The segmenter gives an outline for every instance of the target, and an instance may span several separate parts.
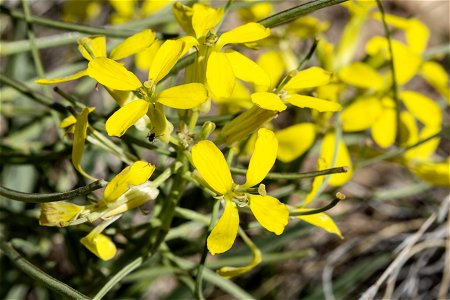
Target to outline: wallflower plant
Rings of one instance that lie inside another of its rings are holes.
[[[201,141],[192,148],[192,160],[196,169],[207,184],[224,203],[224,213],[217,223],[208,238],[208,249],[212,254],[223,253],[231,248],[237,235],[239,220],[238,207],[249,207],[255,217],[264,228],[278,235],[282,233],[288,222],[289,209],[277,199],[266,194],[264,185],[259,185],[257,195],[248,192],[253,187],[260,183],[271,169],[276,159],[278,144],[272,131],[262,128],[258,132],[254,150],[248,167],[245,184],[240,185],[235,183],[223,155],[214,143],[207,140]]]
[[[2,156],[16,163],[39,165],[38,171],[53,170],[47,181],[39,180],[39,191],[74,189],[67,192],[39,194],[19,192],[0,186],[0,196],[28,203],[14,208],[14,216],[32,218],[42,226],[72,228],[57,233],[69,254],[82,253],[73,266],[82,266],[93,280],[76,277],[70,284],[83,286],[80,291],[89,291],[95,299],[129,296],[120,285],[120,281],[138,267],[144,272],[166,270],[181,280],[196,299],[204,299],[202,283],[206,279],[240,300],[253,297],[235,283],[224,280],[253,271],[269,254],[275,262],[299,257],[297,252],[280,255],[284,250],[296,247],[292,237],[301,232],[295,223],[307,222],[341,238],[347,234],[339,229],[336,216],[328,211],[345,198],[342,189],[358,194],[358,185],[348,184],[357,170],[382,161],[398,163],[426,183],[426,188],[450,185],[449,157],[442,157],[442,134],[447,126],[443,108],[448,106],[448,75],[436,58],[425,58],[430,32],[418,18],[405,18],[375,12],[378,1],[352,0],[343,5],[349,11],[349,18],[336,45],[330,42],[328,30],[333,23],[303,14],[341,1],[317,0],[274,14],[279,7],[277,3],[247,3],[235,14],[233,0],[224,7],[213,7],[205,3],[172,3],[172,9],[164,9],[170,1],[110,1],[87,1],[87,11],[75,10],[73,0],[64,11],[64,19],[89,22],[93,18],[113,20],[114,27],[90,27],[31,17],[24,7],[24,16],[39,85],[72,84],[54,90],[64,99],[53,100],[51,90],[36,91],[6,75],[0,81],[45,106],[45,110],[27,112],[26,119],[8,120],[16,113],[14,101],[5,101],[5,116],[14,133],[10,138],[2,129],[2,148],[12,152]],[[33,34],[33,22],[80,31],[78,50],[87,63],[86,69],[65,77],[47,76],[39,66],[39,47]],[[32,269],[26,264],[19,265],[47,286],[68,298],[88,298],[50,276],[35,276],[49,265]],[[360,45],[363,29],[369,21],[393,27],[405,36],[403,40],[377,35]],[[49,129],[26,145],[16,143],[41,118]],[[41,236],[31,240],[52,246],[54,242],[42,229],[32,231]],[[435,90],[431,92],[414,88],[413,81],[420,78]],[[239,249],[238,234],[252,255],[233,256]],[[98,85],[88,91],[81,77],[93,78]],[[218,275],[209,271],[208,253],[214,256]],[[143,281],[129,288],[134,297],[147,282]],[[124,38],[108,53],[110,38]],[[35,250],[36,257],[50,259],[52,255]],[[376,190],[367,188],[368,199],[376,198]],[[40,211],[33,212],[34,203],[40,203]],[[132,209],[148,204],[140,213]],[[266,246],[277,238],[277,247]],[[65,243],[74,238],[80,243]]]

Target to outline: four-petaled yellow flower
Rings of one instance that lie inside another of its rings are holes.
[[[263,128],[258,131],[258,135],[253,153],[251,158],[246,176],[246,181],[242,186],[234,183],[228,166],[222,153],[213,142],[206,140],[200,142],[192,148],[192,157],[194,165],[202,177],[209,186],[216,194],[224,199],[224,212],[212,231],[207,240],[208,249],[213,255],[217,253],[223,253],[231,248],[237,235],[239,223],[238,207],[243,207],[248,206],[260,224],[268,230],[278,235],[282,233],[288,222],[289,212],[288,208],[276,198],[266,195],[263,186],[258,189],[260,195],[249,194],[248,190],[262,181],[274,164],[277,154],[278,143],[273,132]]]
[[[109,118],[106,123],[106,130],[110,136],[121,136],[134,124],[147,113],[151,121],[154,133],[158,135],[162,135],[166,134],[167,121],[163,112],[163,105],[178,109],[191,109],[201,104],[207,100],[207,91],[203,84],[197,83],[190,83],[172,87],[158,93],[156,92],[157,84],[167,75],[178,60],[192,45],[192,40],[186,39],[180,39],[178,40],[168,40],[163,43],[156,53],[151,65],[148,75],[148,80],[143,83],[138,79],[136,75],[129,71],[121,64],[115,61],[105,57],[99,57],[94,59],[89,62],[88,71],[89,76],[95,79],[104,86],[117,90],[124,91],[135,91],[139,94],[140,98],[124,105]]]

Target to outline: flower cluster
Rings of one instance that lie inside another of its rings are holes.
[[[111,259],[116,253],[115,244],[101,232],[121,214],[159,196],[158,185],[148,181],[156,167],[134,156],[122,153],[115,144],[120,138],[148,136],[151,144],[142,139],[148,148],[175,158],[166,177],[161,170],[162,181],[172,180],[172,190],[167,199],[161,199],[161,237],[154,238],[161,243],[187,182],[199,186],[221,204],[223,211],[217,222],[212,218],[212,228],[206,241],[210,254],[221,254],[231,249],[240,230],[240,214],[250,213],[264,229],[281,236],[290,220],[302,220],[342,237],[335,223],[326,213],[308,207],[328,186],[339,187],[349,181],[353,174],[353,164],[346,134],[370,132],[374,152],[381,153],[395,146],[406,148],[399,161],[421,179],[437,185],[449,185],[447,164],[435,160],[442,123],[441,109],[435,101],[407,87],[407,83],[418,73],[448,101],[448,76],[439,64],[423,59],[429,34],[428,30],[418,19],[406,19],[390,15],[384,17],[374,12],[375,1],[354,1],[346,5],[350,13],[350,19],[336,47],[327,41],[324,34],[330,25],[310,16],[296,21],[280,31],[272,30],[252,20],[269,14],[273,6],[257,6],[240,11],[247,23],[226,31],[220,30],[226,15],[226,10],[198,3],[188,6],[177,2],[171,7],[174,17],[186,35],[166,40],[158,39],[158,34],[148,29],[130,36],[107,53],[107,45],[105,36],[90,36],[78,40],[78,50],[88,62],[86,69],[63,78],[37,80],[38,84],[60,84],[87,76],[103,87],[118,105],[116,110],[94,125],[94,108],[83,107],[62,121],[61,126],[74,135],[72,157],[73,166],[86,178],[96,179],[81,167],[86,140],[101,146],[129,165],[109,182],[101,199],[94,204],[82,206],[66,202],[42,204],[40,224],[47,226],[67,226],[103,219],[80,243],[103,260]],[[318,160],[319,170],[346,166],[344,173],[315,178],[302,201],[282,201],[270,195],[272,188],[268,177],[268,189],[262,182],[278,160],[282,165],[295,164],[310,155]],[[406,43],[377,36],[366,42],[364,61],[356,61],[355,54],[360,31],[367,20],[385,21],[405,34]],[[321,37],[302,61],[292,49],[292,41],[314,37]],[[228,278],[249,270],[261,261],[259,251],[245,235],[244,240],[252,250],[255,259],[248,267],[221,270]],[[131,18],[121,1],[110,1],[116,11],[115,22]],[[232,177],[233,165],[247,166],[245,181]],[[274,120],[281,116],[295,120],[292,126],[281,126]],[[180,65],[188,61],[193,62],[185,67],[183,82],[177,74]],[[164,6],[167,0],[151,10],[149,1],[144,1],[143,6],[148,8],[146,15]],[[310,65],[315,51],[320,66]],[[390,61],[395,69],[394,75],[388,66]],[[218,117],[225,117],[226,123],[216,121]],[[103,130],[110,138],[102,136]],[[151,247],[159,247],[156,241]]]

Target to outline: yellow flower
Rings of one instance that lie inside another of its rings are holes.
[[[138,53],[151,46],[155,39],[155,33],[149,29],[135,34],[126,39],[112,50],[110,54],[110,59],[115,60],[123,59],[132,55]],[[106,48],[106,40],[104,36],[92,36],[83,38],[78,41],[78,47],[80,52],[84,58],[90,61],[98,57],[107,57]],[[36,80],[36,83],[45,85],[52,84],[62,83],[78,79],[88,75],[88,70],[85,69],[81,71],[65,77],[47,80],[48,79],[42,79]]]
[[[112,89],[124,91],[137,91],[141,99],[136,100],[126,104],[113,114],[106,122],[106,130],[110,136],[121,136],[134,124],[147,113],[150,118],[153,128],[152,132],[157,135],[166,134],[167,140],[171,130],[167,131],[168,126],[168,122],[162,110],[162,104],[177,109],[189,109],[198,106],[207,100],[207,91],[203,85],[199,83],[192,83],[176,86],[156,93],[157,84],[166,76],[179,59],[192,45],[189,40],[183,39],[179,40],[167,40],[158,49],[152,62],[148,75],[148,81],[141,83],[139,79],[122,65],[111,59],[104,57],[99,57],[94,59],[89,62],[88,71],[89,75],[100,83]]]
[[[108,260],[112,259],[115,255],[117,250],[115,245],[111,239],[107,236],[98,232],[95,228],[94,230],[90,232],[87,236],[83,237],[80,241],[87,249],[103,260]]]
[[[258,41],[267,37],[270,35],[270,30],[259,24],[253,22],[243,25],[217,36],[217,26],[223,18],[224,12],[222,8],[215,9],[203,4],[194,4],[192,8],[185,6],[180,3],[175,3],[173,7],[174,14],[181,27],[189,34],[198,40],[198,49],[199,53],[198,58],[191,70],[187,69],[187,74],[190,74],[190,81],[197,82],[206,83],[212,94],[214,100],[223,101],[231,97],[233,93],[236,83],[236,78],[259,85],[269,85],[269,79],[267,74],[254,62],[245,56],[236,51],[229,49],[222,51],[225,46],[229,44],[240,44]],[[206,74],[202,73],[206,70]],[[196,74],[200,72],[203,74]]]
[[[97,180],[85,172],[81,165],[81,161],[84,151],[85,139],[86,141],[88,126],[88,114],[94,110],[94,107],[86,107],[82,109],[80,114],[76,116],[70,116],[64,119],[60,124],[60,128],[67,128],[67,132],[73,133],[72,161],[75,168],[81,174],[86,177],[92,180]]]
[[[315,87],[327,84],[330,80],[332,74],[318,67],[312,67],[305,70],[291,73],[290,80],[282,84],[272,92],[258,92],[251,94],[251,99],[254,105],[252,108],[246,111],[225,125],[221,131],[221,135],[229,146],[243,139],[265,123],[269,121],[279,113],[283,111],[287,108],[286,104],[290,104],[300,108],[310,108],[322,112],[335,112],[341,110],[341,105],[336,102],[320,99],[315,97],[296,94],[301,90]],[[281,75],[280,69],[277,73]]]
[[[239,221],[238,207],[248,206],[260,224],[268,230],[278,235],[282,233],[288,222],[289,211],[286,206],[277,199],[263,193],[259,195],[249,194],[248,189],[260,183],[272,167],[275,161],[277,153],[277,141],[272,131],[263,128],[258,131],[258,135],[255,146],[249,165],[246,177],[246,181],[242,186],[234,183],[230,171],[223,155],[213,142],[205,140],[198,143],[192,149],[192,157],[194,165],[204,180],[215,193],[224,199],[224,210],[223,214],[215,226],[207,240],[208,249],[213,255],[217,253],[222,253],[228,250],[232,247],[238,231]]]
[[[155,170],[155,166],[145,161],[136,161],[131,165],[125,168],[110,181],[106,187],[104,192],[103,199],[107,204],[115,201],[128,190],[133,186],[141,185],[149,179]]]

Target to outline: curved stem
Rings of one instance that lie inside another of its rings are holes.
[[[316,209],[307,211],[299,212],[290,212],[290,216],[294,216],[309,215],[317,214],[329,210],[338,204],[341,200],[342,199],[337,198],[335,199],[327,205],[321,208]]]
[[[101,188],[107,185],[104,180],[98,180],[94,182],[87,185],[67,192],[51,193],[42,194],[30,193],[26,193],[13,190],[0,186],[0,195],[5,197],[9,199],[23,202],[28,203],[39,203],[52,202],[64,200],[69,200],[81,196],[88,194],[93,191]]]
[[[5,241],[0,236],[0,248],[5,255],[22,271],[35,280],[39,282],[50,289],[58,293],[63,296],[67,297],[71,299],[90,299],[90,298],[74,289],[66,284],[49,275],[48,274],[31,263],[12,247],[9,243]]]
[[[205,241],[201,259],[197,268],[197,272],[195,290],[194,294],[197,299],[204,299],[203,292],[202,284],[203,282],[203,271],[205,267],[206,258],[208,253],[207,243],[207,239],[213,228],[216,222],[217,217],[220,204],[220,200],[217,200],[214,205],[212,212],[210,221],[205,239]]]
[[[127,30],[120,30],[112,28],[102,28],[90,26],[87,26],[58,21],[46,18],[34,16],[30,16],[29,22],[35,24],[49,27],[62,30],[75,31],[90,34],[96,34],[120,38],[126,38],[135,33],[135,31]],[[25,15],[18,11],[10,9],[0,4],[0,12],[8,15],[14,18],[18,19],[25,20]]]
[[[347,173],[348,169],[347,165],[342,167],[338,167],[321,170],[309,172],[297,173],[279,173],[271,172],[267,174],[266,179],[283,179],[292,180],[309,178],[326,175],[340,173]],[[246,169],[231,167],[230,169],[232,173],[241,175],[245,175],[247,171]]]
[[[293,21],[299,17],[306,15],[319,9],[338,4],[348,0],[314,0],[316,1],[311,1],[283,11],[271,16],[259,21],[259,23],[266,27],[271,28]]]

